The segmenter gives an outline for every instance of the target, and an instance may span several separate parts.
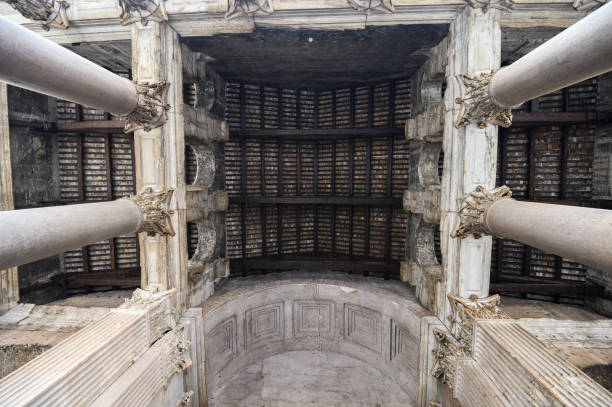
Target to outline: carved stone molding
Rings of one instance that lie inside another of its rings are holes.
[[[168,206],[172,197],[173,190],[169,189],[165,191],[155,192],[149,187],[139,194],[128,198],[136,203],[139,207],[143,216],[143,222],[139,232],[145,232],[149,235],[167,235],[174,236],[175,233],[170,220],[170,216],[174,214],[174,210],[169,210]]]
[[[122,10],[120,16],[120,25],[128,25],[138,21],[140,21],[142,25],[147,25],[149,20],[159,22],[164,21],[168,21],[168,17],[164,5],[164,0],[119,0],[119,4]]]
[[[476,122],[481,129],[487,127],[487,122],[504,127],[509,127],[512,122],[512,117],[511,108],[507,108],[498,104],[490,95],[489,86],[494,73],[484,73],[473,78],[463,75],[458,75],[457,79],[462,90],[464,97],[456,98],[455,102],[461,105],[460,112],[454,126],[460,128]]]
[[[394,6],[392,0],[347,0],[348,5],[358,11],[368,14],[372,12],[381,13],[391,13],[395,11]]]
[[[432,373],[433,377],[441,379],[443,384],[447,384],[451,389],[454,388],[456,381],[456,371],[457,359],[468,356],[460,344],[448,333],[435,327],[433,330],[435,338],[439,342],[439,347],[433,350],[432,353],[435,359],[435,364]]]
[[[466,0],[469,6],[473,8],[478,8],[482,9],[486,13],[490,8],[508,12],[514,10],[515,6],[515,0]]]
[[[572,7],[577,11],[586,11],[588,12],[593,11],[598,8],[602,6],[608,2],[608,0],[574,0]]]
[[[149,83],[135,84],[138,95],[138,102],[136,107],[126,118],[126,124],[124,130],[127,133],[142,129],[149,131],[154,128],[160,127],[167,121],[167,111],[172,107],[166,103],[169,83],[165,82],[150,84]]]
[[[429,185],[423,190],[410,190],[404,191],[403,200],[403,206],[406,211],[413,213],[423,215],[424,222],[431,223],[438,223],[440,220],[440,208],[441,192],[440,185]]]
[[[444,107],[443,103],[430,103],[425,106],[425,110],[421,113],[407,120],[405,126],[405,132],[406,140],[411,141],[423,141],[435,143],[441,143],[442,141],[444,125]]]
[[[245,15],[250,16],[256,14],[270,15],[274,11],[273,6],[273,0],[227,0],[227,7],[225,17],[229,19]]]
[[[148,325],[150,333],[150,342],[153,343],[167,331],[176,327],[175,290],[171,290],[154,292],[148,290],[136,289],[133,293],[132,297],[126,300],[119,308],[121,310],[146,310],[148,315]]]
[[[28,19],[40,22],[44,31],[49,31],[50,27],[55,27],[63,29],[69,28],[69,21],[65,10],[71,6],[67,1],[57,0],[5,0],[9,5],[18,11],[24,17]]]
[[[502,186],[494,189],[488,192],[482,186],[478,186],[475,191],[464,198],[462,205],[460,209],[461,222],[451,233],[451,237],[463,239],[473,234],[476,239],[480,238],[484,235],[488,235],[491,233],[486,226],[484,217],[487,208],[493,203],[501,199],[510,199],[512,195],[510,188],[506,186]]]
[[[216,171],[216,163],[214,151],[209,145],[189,144],[196,160],[196,175],[192,185],[198,185],[206,188],[210,188],[214,182]]]
[[[511,318],[497,307],[501,300],[498,294],[483,298],[479,298],[473,294],[468,300],[449,293],[448,298],[453,310],[453,315],[448,318],[451,323],[456,324],[456,339],[466,352],[471,353],[474,334],[475,320],[486,320],[509,319]]]

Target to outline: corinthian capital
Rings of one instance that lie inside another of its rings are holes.
[[[122,10],[120,16],[120,25],[127,25],[139,21],[144,25],[147,25],[148,21],[155,21],[159,22],[169,20],[164,5],[164,0],[118,0]]]
[[[460,98],[456,98],[455,102],[461,105],[461,109],[458,117],[455,123],[455,128],[463,127],[476,122],[480,128],[484,128],[490,123],[504,127],[509,127],[512,122],[512,118],[511,109],[500,105],[490,96],[490,83],[494,73],[491,73],[484,73],[478,76],[472,78],[465,75],[458,75],[458,79],[460,87],[463,91],[464,97]]]
[[[433,377],[442,379],[442,383],[447,384],[451,389],[454,387],[456,379],[456,371],[457,359],[466,357],[467,355],[460,343],[456,340],[448,333],[436,328],[434,328],[433,332],[438,343],[439,343],[438,348],[434,349],[432,353],[435,359],[435,364],[432,373]]]
[[[6,0],[7,3],[19,12],[24,17],[28,19],[40,22],[44,30],[49,31],[51,26],[59,28],[66,29],[69,27],[69,22],[66,13],[66,9],[71,6],[67,1],[57,0]]]
[[[145,232],[150,235],[167,235],[174,236],[175,234],[169,217],[175,214],[173,210],[168,209],[169,204],[173,193],[172,189],[159,192],[153,192],[151,188],[146,188],[142,193],[128,198],[136,203],[140,209],[142,214],[143,220],[142,226],[138,232]]]
[[[472,234],[478,239],[485,235],[491,234],[486,225],[485,220],[485,212],[489,206],[498,200],[511,198],[512,193],[509,187],[505,186],[499,187],[487,192],[482,186],[478,186],[475,191],[467,195],[464,199],[460,211],[460,224],[451,232],[451,237],[464,239]]]
[[[496,294],[488,297],[480,298],[473,294],[469,299],[462,298],[449,293],[447,296],[453,310],[453,315],[448,318],[451,323],[456,324],[456,338],[458,342],[466,352],[471,352],[472,348],[474,333],[474,328],[476,320],[507,319],[511,318],[498,307],[500,303],[500,296]]]
[[[148,131],[154,128],[161,127],[167,120],[167,112],[170,108],[170,105],[166,103],[169,83],[164,82],[149,84],[150,83],[135,84],[138,95],[138,102],[136,108],[126,117],[127,121],[124,130],[127,133],[142,129]]]

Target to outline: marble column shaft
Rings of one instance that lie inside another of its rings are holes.
[[[132,82],[113,73],[53,42],[1,16],[0,17],[0,80],[6,83],[80,104],[100,109],[118,116],[126,116],[134,111],[138,102],[138,91]]]

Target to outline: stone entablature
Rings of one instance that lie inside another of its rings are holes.
[[[439,346],[432,351],[433,363],[432,375],[451,387],[455,398],[463,405],[476,406],[509,406],[530,405],[547,406],[551,405],[576,406],[611,405],[612,394],[595,382],[580,370],[559,356],[525,330],[521,326],[498,308],[500,298],[498,294],[485,298],[473,297],[466,299],[448,294],[448,298],[454,311],[451,321],[454,326],[449,330],[435,327],[433,331]]]

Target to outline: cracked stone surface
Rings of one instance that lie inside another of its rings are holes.
[[[336,353],[313,351],[293,351],[267,358],[250,366],[230,380],[230,383],[209,398],[209,407],[236,407],[240,406],[259,407],[309,406],[315,407],[350,406],[389,407],[410,406],[410,399],[396,383],[362,361]]]

